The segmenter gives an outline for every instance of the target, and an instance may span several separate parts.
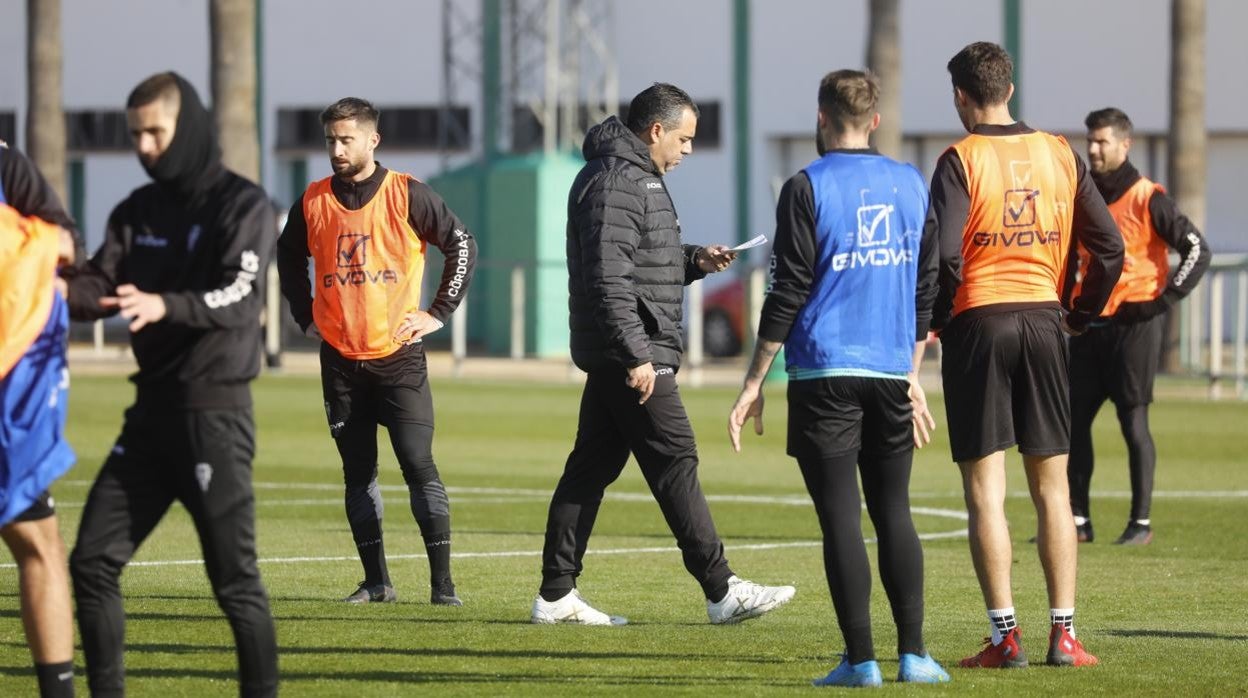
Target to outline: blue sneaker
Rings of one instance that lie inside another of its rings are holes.
[[[907,653],[900,656],[897,682],[934,683],[942,683],[951,681],[949,674],[928,654],[921,656],[915,654]]]
[[[842,654],[841,663],[824,677],[812,681],[813,686],[862,687],[882,687],[882,677],[877,662],[873,660],[869,660],[856,664],[849,664],[847,655]]]

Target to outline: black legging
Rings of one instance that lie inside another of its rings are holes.
[[[913,451],[883,457],[852,453],[830,458],[799,458],[799,464],[808,490],[813,500],[823,534],[825,570],[839,625],[845,640],[849,662],[858,663],[874,658],[870,613],[871,572],[861,528],[861,505],[856,472],[861,472],[863,493],[869,514],[878,536],[878,560],[881,578],[898,631],[898,652],[923,655],[925,651],[922,640],[923,604],[923,558],[921,545],[911,517],[908,492]]]
[[[1156,450],[1148,422],[1148,405],[1118,407],[1117,416],[1128,453],[1130,479],[1132,491],[1131,521],[1149,519],[1156,466]],[[1072,403],[1071,446],[1068,470],[1073,514],[1090,518],[1090,484],[1095,463],[1091,431],[1093,422],[1100,405],[1077,405]]]

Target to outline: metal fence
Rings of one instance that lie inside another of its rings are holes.
[[[1179,332],[1178,345],[1180,374],[1208,378],[1208,396],[1213,399],[1225,397],[1225,388],[1230,382],[1235,396],[1248,400],[1248,366],[1248,254],[1216,255],[1203,281],[1179,306]],[[481,259],[477,269],[509,274],[510,315],[507,356],[515,360],[526,359],[527,289],[533,271],[563,262],[519,262]],[[290,320],[280,297],[275,266],[270,266],[263,321],[265,352],[270,366],[279,365],[283,350],[314,347],[312,342],[304,339]],[[686,353],[685,370],[691,383],[697,386],[708,360],[703,341],[706,281],[692,283],[686,294]],[[727,282],[745,284],[745,319],[739,343],[746,358],[752,353],[766,284],[766,270],[760,266],[740,271]],[[468,338],[468,317],[476,304],[470,292],[451,318],[449,346],[456,374],[473,355]],[[104,354],[107,343],[104,322],[96,322],[91,334],[97,353]],[[440,275],[433,271],[440,268],[436,258],[430,260],[427,283],[435,286]],[[112,342],[125,343],[123,324],[108,335]],[[426,299],[434,289],[427,288]]]

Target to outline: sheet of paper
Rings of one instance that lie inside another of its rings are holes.
[[[767,241],[766,236],[760,234],[754,238],[737,246],[730,248],[730,251],[741,251],[764,245]]]

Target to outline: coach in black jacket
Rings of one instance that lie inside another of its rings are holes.
[[[674,379],[682,356],[681,327],[683,286],[730,265],[736,254],[722,245],[699,247],[681,244],[679,221],[662,177],[691,152],[698,110],[687,94],[672,85],[656,84],[636,96],[630,106],[627,126],[614,116],[589,130],[582,150],[587,161],[569,193],[567,236],[571,346],[574,363],[588,374],[582,398],[576,442],[550,504],[543,557],[543,582],[530,614],[534,623],[622,624],[627,621],[592,608],[575,589],[586,547],[606,487],[617,478],[633,453],[681,549],[686,568],[703,587],[712,623],[729,623],[760,615],[790,600],[793,587],[764,587],[737,578],[730,570],[697,477],[696,442]]]
[[[259,372],[263,272],[276,236],[276,218],[261,188],[223,167],[210,117],[190,84],[174,73],[159,73],[138,84],[127,101],[127,121],[137,155],[153,182],[135,190],[110,214],[104,242],[90,262],[69,281],[69,305],[74,319],[89,320],[116,313],[128,320],[136,363],[136,403],[126,411],[122,431],[88,495],[70,565],[90,691],[98,697],[124,694],[124,614],[118,580],[122,569],[176,499],[193,518],[213,591],[233,630],[239,663],[240,693],[246,697],[276,694],[277,664],[274,625],[256,563],[251,461],[255,452],[250,382]]]

